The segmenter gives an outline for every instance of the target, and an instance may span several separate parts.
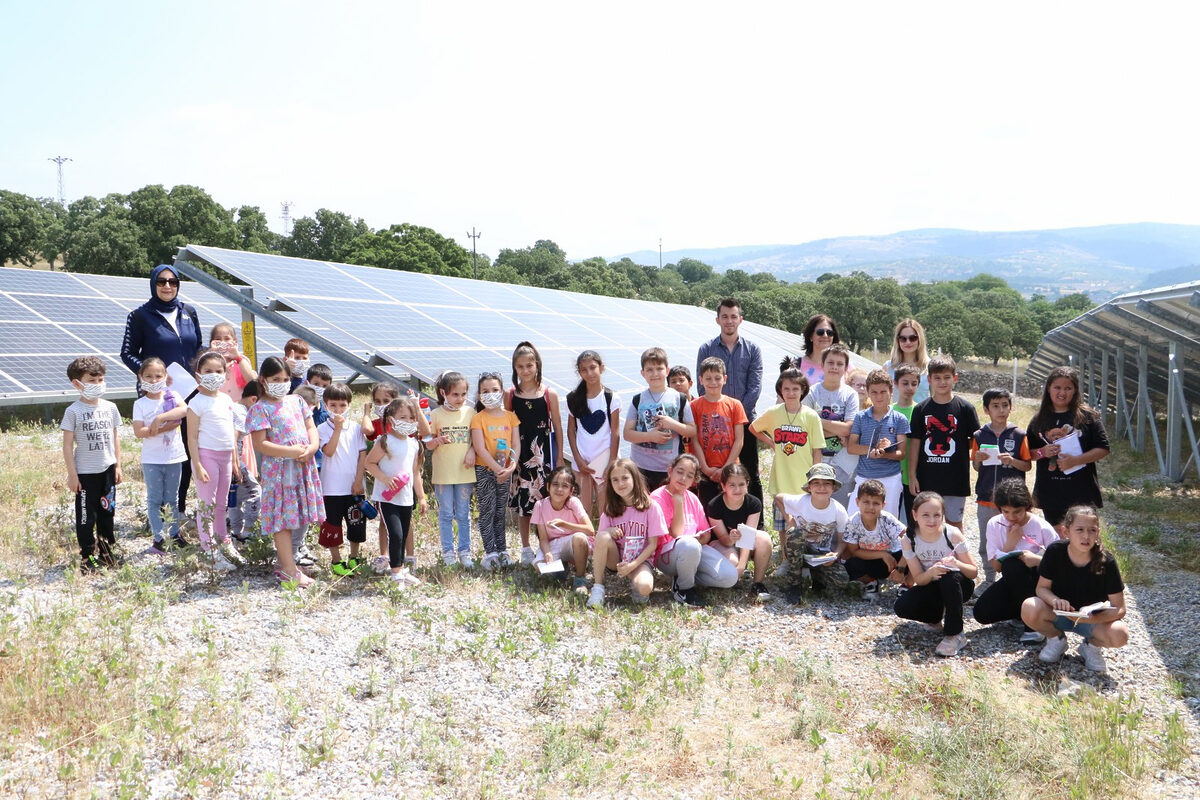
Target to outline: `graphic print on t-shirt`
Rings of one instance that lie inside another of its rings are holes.
[[[628,562],[633,560],[645,549],[648,531],[647,525],[640,521],[627,521],[620,524],[621,533],[620,542],[623,562]]]
[[[932,414],[926,414],[925,419],[925,431],[924,448],[926,456],[926,463],[949,464],[956,452],[956,443],[954,435],[957,429],[957,420],[954,414],[948,414],[945,421]]]
[[[719,413],[702,413],[696,421],[698,425],[698,440],[703,442],[706,453],[719,454],[726,457],[732,448],[733,440],[733,434],[730,428],[728,419]],[[723,466],[723,461],[716,463],[710,462],[709,466]]]
[[[661,415],[678,420],[680,416],[680,408],[679,403],[683,401],[679,394],[668,390],[658,401],[648,396],[650,392],[644,392],[636,410],[638,416],[635,430],[642,432],[649,432],[657,429],[657,417]],[[665,443],[649,442],[641,442],[636,445],[642,448],[673,453],[679,449],[678,436],[674,436]]]
[[[607,412],[603,409],[596,409],[577,419],[579,423],[587,433],[594,435],[598,433],[602,428],[607,417]]]

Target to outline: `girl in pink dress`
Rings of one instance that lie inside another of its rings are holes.
[[[320,445],[310,408],[300,397],[290,394],[290,372],[281,359],[271,357],[264,361],[260,370],[261,398],[250,410],[247,419],[247,429],[251,434],[255,450],[263,455],[261,473],[262,495],[260,517],[263,530],[274,536],[277,553],[276,577],[281,583],[295,581],[303,589],[314,582],[296,567],[292,549],[292,531],[326,520],[319,473],[313,456]]]

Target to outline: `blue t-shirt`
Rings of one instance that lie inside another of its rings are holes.
[[[656,426],[656,416],[660,414],[687,424],[693,424],[694,418],[686,398],[674,389],[668,388],[657,396],[647,389],[635,396],[626,410],[626,419],[635,421],[634,431],[643,432],[653,430]],[[630,457],[639,468],[653,472],[667,472],[676,455],[683,451],[681,438],[677,434],[664,444],[645,442],[631,444]]]
[[[890,408],[881,420],[876,420],[872,408],[868,408],[855,415],[851,429],[851,435],[858,435],[859,443],[873,449],[881,439],[885,438],[895,444],[899,435],[907,435],[910,431],[909,421],[904,415]],[[888,459],[872,458],[868,455],[863,455],[858,460],[857,476],[864,478],[882,478],[900,474],[900,462]]]

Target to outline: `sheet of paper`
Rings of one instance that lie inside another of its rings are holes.
[[[588,463],[588,467],[593,471],[593,477],[597,484],[602,484],[604,479],[604,472],[607,467],[609,460],[609,452],[604,452]]]
[[[1076,456],[1082,455],[1082,451],[1080,438],[1078,430],[1073,432],[1061,438],[1053,443],[1059,445],[1061,453]],[[1086,466],[1082,464],[1062,471],[1064,475],[1069,475],[1074,473]]]
[[[757,529],[743,523],[738,525],[739,538],[736,543],[736,547],[742,549],[753,550],[757,536]]]
[[[834,562],[837,558],[836,554],[830,553],[825,555],[805,555],[804,558],[807,565],[812,566],[823,566]]]
[[[555,559],[554,561],[548,562],[541,561],[535,562],[537,569],[540,574],[547,574],[563,572],[564,568],[561,559]]]
[[[183,367],[177,363],[173,363],[168,366],[166,371],[171,380],[170,388],[176,392],[185,399],[197,388],[198,384],[190,373]]]
[[[1002,463],[999,457],[999,447],[996,445],[980,445],[979,450],[985,453],[987,457],[981,464],[981,466],[1001,466]]]

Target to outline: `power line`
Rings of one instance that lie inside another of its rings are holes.
[[[64,185],[63,166],[65,162],[72,161],[70,157],[57,156],[55,157],[46,159],[57,163],[58,197],[60,204],[66,207]]]
[[[476,241],[481,236],[481,232],[477,232],[473,226],[471,230],[467,235],[472,239],[472,259],[474,275],[475,279],[478,280]]]

